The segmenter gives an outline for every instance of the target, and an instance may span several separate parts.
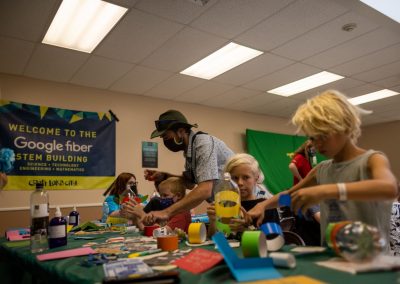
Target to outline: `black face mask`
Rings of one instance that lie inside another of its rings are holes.
[[[183,138],[180,143],[176,142],[175,137],[167,140],[163,140],[163,142],[166,148],[168,148],[170,151],[177,152],[185,149],[185,144],[183,142]]]

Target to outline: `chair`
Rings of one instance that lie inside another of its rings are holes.
[[[306,246],[306,245],[303,239],[297,234],[293,232],[289,231],[283,231],[284,238],[285,242],[285,245],[293,245],[302,246]]]

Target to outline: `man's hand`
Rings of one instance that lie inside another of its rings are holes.
[[[161,181],[165,179],[166,179],[167,175],[166,173],[158,171],[146,169],[144,172],[144,176],[145,180],[154,181]]]
[[[151,225],[157,222],[158,223],[164,223],[168,221],[169,220],[169,216],[165,210],[160,210],[162,211],[152,211],[145,215],[143,220],[145,225]]]

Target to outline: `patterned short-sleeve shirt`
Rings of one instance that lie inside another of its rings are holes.
[[[233,151],[221,140],[213,136],[206,134],[197,134],[193,142],[194,133],[192,130],[189,136],[189,143],[187,151],[184,155],[186,160],[185,165],[185,170],[193,172],[196,184],[206,181],[219,179],[222,175],[225,164],[230,157],[234,155]]]

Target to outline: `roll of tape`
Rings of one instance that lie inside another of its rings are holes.
[[[144,235],[149,237],[153,236],[153,231],[158,228],[159,228],[159,225],[154,225],[150,226],[145,226],[144,229]]]
[[[296,260],[293,254],[280,252],[274,252],[269,254],[269,257],[271,257],[273,261],[274,266],[288,268],[295,268],[296,266]]]
[[[206,240],[207,234],[206,227],[204,223],[192,223],[189,225],[188,232],[188,240],[190,244],[200,244],[205,242]]]
[[[284,244],[285,243],[283,235],[282,230],[279,224],[275,223],[266,223],[262,225],[261,225],[260,229],[262,230],[266,237],[266,239],[267,247],[268,251],[276,251],[280,249]]]
[[[267,255],[267,251],[266,238],[264,233],[260,231],[246,231],[242,233],[241,243],[243,255],[245,257],[266,257]]]
[[[168,236],[163,236],[157,237],[157,247],[164,251],[174,251],[178,249],[178,236],[176,235],[166,235]]]

